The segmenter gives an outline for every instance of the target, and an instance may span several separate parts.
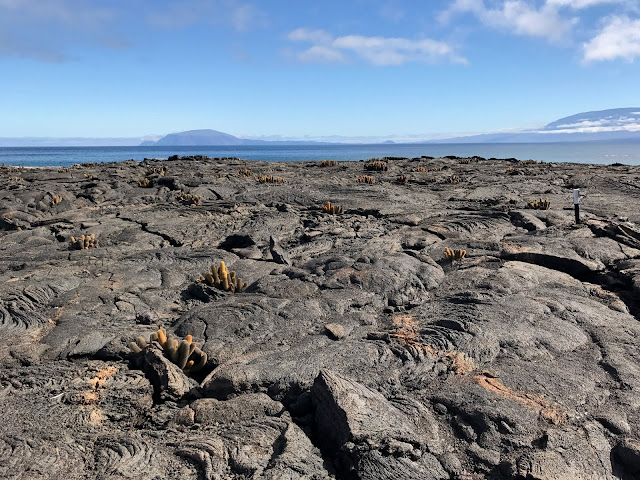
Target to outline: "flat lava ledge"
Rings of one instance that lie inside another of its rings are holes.
[[[268,163],[200,156],[40,169],[0,167],[0,443],[0,477],[20,479],[133,478],[225,479],[229,478],[308,479],[631,479],[640,477],[640,211],[640,167],[555,164],[477,158],[391,158],[368,162],[310,162]],[[177,338],[190,334],[209,359],[205,368],[188,377],[153,346],[141,357],[133,357],[126,344],[164,327]],[[212,264],[222,261],[249,285],[239,293],[226,292],[196,281]],[[580,187],[582,224],[575,226],[571,193]],[[76,249],[69,238],[94,235],[96,247]],[[550,210],[526,209],[528,202],[549,198]],[[444,248],[467,250],[463,259],[448,260]],[[327,202],[342,207],[343,214],[323,211]],[[355,181],[367,174],[375,183]]]

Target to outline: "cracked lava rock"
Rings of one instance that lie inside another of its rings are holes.
[[[319,162],[273,163],[175,156],[168,160],[77,165],[69,169],[0,167],[0,477],[11,479],[438,479],[481,480],[640,479],[640,166],[552,164],[480,158],[388,158],[385,169],[371,169],[368,162],[344,162],[321,167]],[[163,328],[178,341],[189,336],[204,354],[205,368],[181,370],[154,341],[135,355],[127,344]],[[248,286],[227,291],[196,280],[213,265],[221,262]],[[572,189],[582,189],[581,224],[574,224]],[[69,239],[83,235],[96,239],[91,248],[76,249]],[[548,197],[549,210],[526,209],[528,202]],[[445,248],[467,251],[461,259],[445,259]],[[344,207],[339,215],[322,211],[327,202]],[[287,180],[261,184],[262,176]],[[367,173],[376,183],[354,181]]]

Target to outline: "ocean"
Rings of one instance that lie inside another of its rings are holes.
[[[317,161],[327,159],[341,161],[354,161],[376,157],[418,157],[424,155],[439,157],[450,155],[464,157],[479,156],[487,158],[516,158],[520,160],[534,159],[539,161],[604,164],[621,163],[633,165],[640,165],[640,143],[537,143],[533,144],[389,144],[359,145],[233,146],[161,147],[0,147],[0,164],[15,166],[68,166],[85,162],[116,162],[131,159],[140,161],[146,158],[166,158],[172,155],[206,155],[210,157],[237,157],[250,160],[275,161]]]

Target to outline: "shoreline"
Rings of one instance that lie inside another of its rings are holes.
[[[631,165],[640,164],[640,151],[635,145],[625,144],[424,144],[403,144],[401,145],[348,145],[326,146],[264,147],[249,146],[245,147],[101,147],[90,148],[82,147],[65,148],[61,147],[40,149],[36,148],[0,148],[0,165],[4,162],[12,165],[69,166],[75,163],[123,161],[130,158],[140,162],[145,158],[165,158],[175,154],[183,156],[192,155],[205,155],[212,158],[221,157],[235,157],[263,161],[319,161],[326,159],[341,161],[354,161],[377,157],[404,157],[411,158],[423,155],[438,157],[453,155],[460,157],[471,157],[475,155],[487,158],[516,158],[520,160],[532,159],[556,163],[581,163],[606,164],[621,161]]]
[[[516,164],[523,162],[532,161],[540,164],[555,165],[580,166],[617,167],[633,167],[639,165],[628,164],[621,162],[614,162],[610,164],[594,163],[547,161],[541,160],[509,158],[486,158],[475,155],[468,157],[462,157],[454,155],[447,155],[440,157],[430,157],[426,156],[410,158],[408,157],[379,157],[382,161],[396,160],[417,161],[422,158],[436,160],[450,160],[479,159],[483,161],[498,162],[510,162]],[[275,160],[261,160],[247,159],[236,157],[211,157],[196,154],[182,157],[178,157],[180,161],[187,161],[203,157],[198,160],[203,161],[208,161],[217,162],[229,160],[240,161],[250,163],[261,163],[274,164],[279,163],[294,164],[298,163],[311,164],[316,164],[320,160],[288,160],[284,162],[280,162]],[[45,169],[78,168],[83,164],[57,165],[16,165],[1,163],[0,168],[33,169]],[[165,158],[145,158],[141,160],[128,159],[116,161],[92,162],[82,162],[88,164],[116,165],[127,162],[134,162],[138,163],[151,162],[172,162],[171,157]],[[369,159],[347,160],[334,160],[340,163],[344,162],[351,163],[359,163],[367,161],[377,157],[373,157]]]

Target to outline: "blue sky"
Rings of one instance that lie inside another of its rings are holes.
[[[358,137],[430,138],[448,134],[475,133],[534,127],[577,112],[640,105],[640,0],[433,0],[411,1],[383,0],[264,1],[220,0],[0,0],[0,137],[131,137],[205,128],[251,137],[269,136],[320,138],[335,135]]]

